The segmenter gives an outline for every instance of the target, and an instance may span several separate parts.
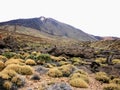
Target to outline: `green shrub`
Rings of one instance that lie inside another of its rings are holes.
[[[52,77],[59,77],[63,76],[62,72],[57,68],[55,66],[54,68],[50,68],[48,72],[48,75]]]
[[[88,85],[83,79],[79,78],[73,78],[75,79],[70,79],[69,82],[70,85],[74,87],[81,88],[88,88]]]
[[[38,56],[37,55],[37,60],[42,62],[49,63],[51,60],[51,58],[49,54],[42,54]]]
[[[110,78],[108,76],[105,72],[97,72],[95,76],[96,80],[97,80],[103,83],[109,83]]]
[[[15,56],[17,54],[13,52],[3,52],[5,53],[1,54],[9,59]]]
[[[103,90],[120,90],[120,86],[116,84],[110,83],[112,84],[108,84],[103,87]]]

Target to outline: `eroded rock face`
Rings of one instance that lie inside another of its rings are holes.
[[[69,84],[62,82],[60,83],[56,83],[52,85],[51,85],[46,89],[49,90],[72,90],[71,86]]]

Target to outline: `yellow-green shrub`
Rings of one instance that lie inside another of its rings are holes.
[[[36,65],[36,62],[35,61],[31,59],[27,59],[25,62],[25,64],[29,65],[33,65],[31,66]]]
[[[57,68],[55,66],[54,68],[50,68],[48,72],[48,75],[52,77],[59,77],[63,76],[62,72]]]
[[[10,59],[6,61],[5,64],[6,66],[12,64],[19,64],[24,65],[23,61],[24,63],[24,60],[20,59]]]
[[[88,85],[83,79],[79,78],[73,78],[75,79],[70,79],[69,82],[70,85],[74,87],[81,88],[88,88]]]
[[[114,64],[120,64],[120,59],[113,59],[112,62]]]
[[[120,90],[120,85],[115,84],[111,83],[106,85],[103,87],[103,90]]]
[[[4,69],[5,65],[1,60],[0,63],[0,71]]]
[[[109,83],[110,78],[108,76],[105,72],[97,72],[95,76],[96,80],[97,80],[104,83]]]
[[[3,85],[3,86],[6,90],[10,90],[12,86],[12,82],[8,81],[5,81]]]

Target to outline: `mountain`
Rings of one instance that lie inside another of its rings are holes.
[[[96,41],[97,39],[93,36],[90,35],[86,33],[81,30],[67,24],[63,23],[51,18],[46,18],[42,16],[42,17],[37,18],[23,19],[18,19],[5,22],[1,22],[0,25],[0,29],[3,29],[7,27],[7,29],[11,29],[9,27],[13,26],[17,26],[26,28],[30,28],[34,30],[37,30],[37,33],[36,34],[40,33],[40,34],[44,33],[43,37],[46,34],[52,36],[52,37],[56,36],[59,37],[63,37],[77,40],[84,41]],[[25,28],[24,30],[26,30]]]

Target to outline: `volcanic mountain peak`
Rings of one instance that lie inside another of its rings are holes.
[[[43,16],[42,16],[38,18],[22,19],[13,20],[6,22],[4,22],[0,23],[0,26],[9,25],[14,25],[23,26],[27,28],[32,28],[38,30],[38,31],[46,33],[50,35],[55,36],[65,37],[78,40],[85,41],[93,41],[97,40],[96,38],[86,33],[81,30],[67,24],[63,23],[51,18],[46,18]]]

